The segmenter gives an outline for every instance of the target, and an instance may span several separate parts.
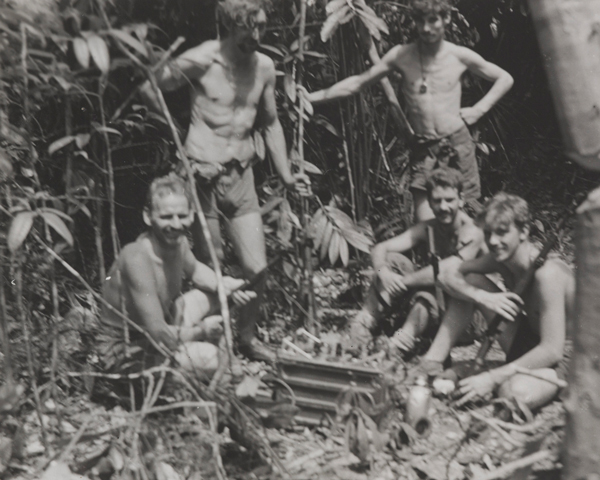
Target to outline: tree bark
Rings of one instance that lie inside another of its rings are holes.
[[[588,168],[600,171],[600,69],[600,2],[596,0],[528,0],[531,10],[550,85],[562,132],[566,153],[569,157]]]
[[[530,0],[529,2],[541,49],[545,59],[546,67],[567,155],[585,167],[600,171],[600,0]],[[600,195],[599,189],[591,193],[578,212],[575,242],[577,271],[576,276],[576,306],[574,332],[574,349],[569,378],[569,390],[565,405],[567,416],[563,480],[600,480],[600,353],[600,330],[598,322],[600,315]]]
[[[565,404],[567,415],[566,436],[564,446],[565,456],[563,480],[584,480],[600,479],[597,475],[600,471],[600,393],[600,329],[598,325],[600,314],[600,243],[600,189],[596,189],[579,209],[578,213],[575,242],[577,271],[576,280],[576,301],[574,342],[575,348],[571,366],[569,391]]]

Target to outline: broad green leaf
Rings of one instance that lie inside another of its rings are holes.
[[[37,212],[29,211],[23,211],[16,215],[13,219],[8,233],[7,242],[10,253],[15,253],[20,248],[31,229],[34,220],[37,215]]]
[[[322,175],[323,173],[317,166],[307,161],[303,160],[300,161],[301,165],[305,172],[318,175]]]
[[[340,238],[339,255],[341,260],[344,267],[348,267],[349,257],[349,249],[348,244],[346,240],[342,235]]]
[[[314,214],[310,220],[308,224],[307,230],[307,234],[309,238],[314,239],[317,231],[317,226],[320,221],[322,221],[324,214],[323,210],[319,208]]]
[[[64,92],[68,92],[71,88],[72,84],[69,82],[63,77],[59,75],[53,75],[51,78],[55,80],[63,90]]]
[[[260,44],[260,49],[265,50],[274,54],[280,57],[284,57],[284,53],[279,49],[273,46],[265,44]]]
[[[49,155],[51,155],[57,151],[63,148],[75,140],[75,136],[69,135],[64,137],[63,137],[55,141],[49,146],[48,151]]]
[[[146,39],[148,31],[148,24],[144,23],[140,23],[132,26],[133,30],[138,38],[138,39],[143,40],[142,41]]]
[[[326,43],[333,35],[337,29],[339,25],[339,21],[347,15],[350,11],[349,5],[344,5],[339,9],[329,15],[324,23],[320,33],[321,40]]]
[[[128,33],[121,30],[113,29],[109,29],[108,33],[117,39],[138,52],[145,57],[148,57],[148,52],[145,46]]]
[[[332,222],[327,222],[325,227],[323,236],[320,243],[320,259],[323,260],[327,254],[334,229]]]
[[[331,266],[333,266],[336,262],[339,256],[339,252],[340,244],[341,237],[336,228],[332,234],[331,239],[329,243],[328,254]]]
[[[41,212],[49,212],[59,216],[66,220],[72,223],[72,219],[69,215],[62,211],[56,208],[44,207],[43,207],[38,210]],[[61,205],[60,206],[61,208],[65,208]]]
[[[115,129],[110,127],[106,127],[99,124],[95,124],[93,125],[95,130],[101,133],[107,133],[114,134],[120,136],[122,136],[121,132]]]
[[[56,214],[50,211],[41,211],[41,214],[40,214],[47,224],[51,227],[72,247],[74,243],[72,235],[70,231],[62,219]]]
[[[354,229],[350,229],[342,228],[340,230],[343,236],[347,241],[351,245],[357,249],[366,253],[370,253],[371,248],[373,244],[372,240],[362,233]]]
[[[291,208],[288,201],[284,199],[280,206],[280,214],[278,222],[278,226],[277,235],[280,240],[285,244],[289,244],[292,234],[293,230],[293,226],[289,214]]]
[[[280,196],[272,196],[261,206],[260,210],[261,216],[263,216],[269,213],[273,210],[284,201],[284,198]]]
[[[308,115],[312,116],[314,113],[313,105],[309,101],[304,98],[304,96],[301,96],[301,104],[303,109]]]
[[[81,149],[86,146],[89,142],[91,137],[91,135],[87,133],[83,134],[79,134],[75,136],[75,142],[79,149]]]
[[[296,89],[296,85],[292,75],[288,74],[285,74],[284,79],[284,89],[288,97],[292,103],[296,102],[297,93]]]
[[[313,117],[313,121],[317,124],[322,126],[335,136],[340,137],[340,135],[336,128],[325,118],[321,115],[316,115],[318,116]]]
[[[89,68],[90,54],[89,50],[88,45],[85,39],[80,37],[73,38],[73,47],[75,56],[80,65],[85,69]]]
[[[87,38],[87,42],[90,53],[95,63],[103,74],[108,74],[110,67],[110,57],[109,53],[108,48],[105,41],[100,36],[93,34],[95,35],[91,35]]]
[[[345,5],[347,6],[347,0],[333,0],[326,4],[326,13],[329,15],[341,8],[341,7]]]
[[[326,226],[329,221],[327,217],[323,214],[317,219],[313,219],[312,226],[311,235],[310,235],[313,240],[313,249],[316,251],[319,247],[323,237]],[[321,212],[323,210],[318,210]]]

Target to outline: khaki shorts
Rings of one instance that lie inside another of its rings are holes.
[[[410,190],[426,190],[426,183],[429,173],[438,167],[447,166],[459,170],[462,175],[463,189],[463,197],[466,202],[478,199],[481,195],[480,178],[476,155],[476,146],[466,125],[457,131],[445,137],[439,139],[417,138],[412,150],[411,161],[411,177]]]
[[[253,212],[260,212],[254,181],[253,171],[251,167],[243,167],[235,160],[224,165],[212,166],[210,172],[203,174],[204,168],[195,168],[196,174],[198,193],[204,214],[207,218],[219,218],[219,213],[228,218],[240,217]],[[207,164],[193,160],[194,166],[205,166]]]

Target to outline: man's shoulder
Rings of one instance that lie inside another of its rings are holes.
[[[220,44],[218,40],[208,40],[186,51],[178,57],[179,59],[186,60],[202,65],[208,65],[216,59],[220,52]]]
[[[260,52],[256,52],[257,58],[257,63],[260,71],[267,75],[275,75],[275,66],[274,62],[271,57],[267,55]]]
[[[473,50],[467,47],[463,46],[447,41],[445,41],[446,48],[448,53],[456,57],[460,61],[464,63],[469,63],[475,58],[480,58],[478,54]]]
[[[535,281],[543,283],[554,283],[560,280],[574,280],[574,273],[569,265],[557,255],[550,255],[541,267],[536,270],[535,277]]]
[[[127,268],[136,267],[143,263],[147,262],[149,260],[148,253],[148,239],[144,234],[132,242],[124,246],[119,254],[119,263],[122,267]]]

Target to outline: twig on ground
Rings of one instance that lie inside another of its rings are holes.
[[[548,450],[543,450],[506,464],[497,469],[474,478],[474,480],[497,480],[504,479],[518,470],[548,458],[553,454]]]
[[[542,422],[535,422],[523,425],[519,425],[508,422],[506,422],[496,418],[489,418],[490,421],[505,429],[519,432],[524,433],[529,433],[534,431],[538,429],[542,424]]]
[[[303,464],[309,461],[314,460],[324,455],[327,452],[323,449],[318,449],[296,459],[290,463],[287,467],[290,472],[293,472],[303,466]]]
[[[502,437],[505,440],[512,445],[516,447],[522,447],[523,443],[513,439],[510,435],[497,424],[492,421],[486,417],[474,411],[471,411],[470,414],[475,418],[485,423],[490,427],[499,433]]]

